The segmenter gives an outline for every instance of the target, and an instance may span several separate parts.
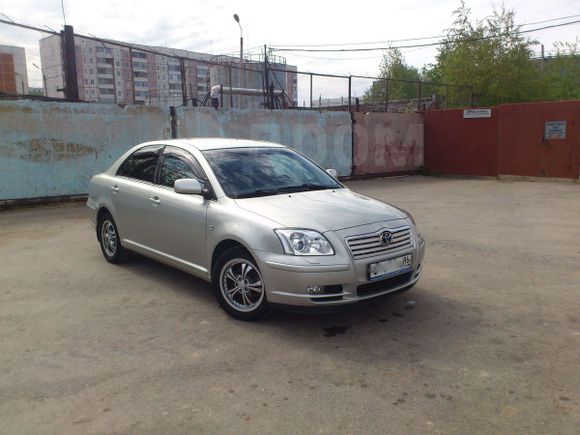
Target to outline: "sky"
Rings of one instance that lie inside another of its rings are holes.
[[[329,44],[392,40],[440,35],[452,24],[452,11],[458,7],[459,0],[420,1],[410,0],[395,2],[386,0],[354,2],[289,0],[276,2],[204,0],[174,0],[167,2],[144,0],[64,0],[67,24],[73,25],[77,33],[130,42],[186,49],[214,54],[235,54],[239,52],[240,29],[232,17],[235,12],[240,16],[245,48],[256,54],[265,44],[271,47],[295,44]],[[377,76],[382,53],[378,51],[357,53],[303,53],[275,52],[286,58],[288,64],[296,65],[299,70],[335,74]],[[61,0],[2,0],[0,7],[0,18],[37,25],[45,25],[56,30],[62,29],[63,19]],[[503,2],[507,8],[515,10],[517,23],[529,23],[557,17],[580,14],[580,0],[512,0]],[[580,24],[531,33],[527,36],[544,44],[549,52],[555,41],[574,41],[580,34]],[[437,49],[431,48],[402,50],[408,63],[418,67],[434,61]],[[501,1],[485,0],[465,0],[474,18],[481,19],[492,13],[494,7],[501,7]],[[314,94],[332,93],[325,88],[344,87],[344,80],[317,79]],[[360,93],[365,85],[360,81],[355,87]],[[306,78],[298,80],[302,89]]]

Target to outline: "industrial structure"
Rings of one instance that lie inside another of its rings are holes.
[[[284,58],[271,56],[275,61],[268,63],[272,70],[268,75],[265,67],[269,59],[241,59],[231,56],[219,56],[179,49],[134,44],[130,45],[117,41],[74,35],[75,72],[79,99],[89,102],[124,104],[141,104],[164,107],[186,104],[198,105],[208,101],[211,88],[217,85],[230,89],[250,89],[243,95],[236,95],[233,91],[219,103],[224,107],[249,108],[261,107],[265,98],[259,98],[271,87],[284,93],[286,100],[295,104],[297,92],[296,66],[287,66]],[[72,69],[67,67],[67,56],[60,55],[63,45],[63,36],[52,35],[39,40],[41,61],[44,76],[49,77],[45,85],[48,97],[63,98],[67,96],[65,90],[65,75]]]

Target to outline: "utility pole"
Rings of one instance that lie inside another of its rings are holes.
[[[77,75],[76,57],[74,39],[74,31],[73,27],[69,25],[65,25],[62,34],[63,35],[65,64],[65,85],[64,89],[66,99],[77,100],[79,99]]]

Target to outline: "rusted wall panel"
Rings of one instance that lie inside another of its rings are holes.
[[[328,112],[281,110],[237,110],[217,111],[211,108],[200,108],[182,107],[177,110],[179,121],[179,137],[216,137],[253,139],[273,141],[293,147],[311,158],[323,167],[336,169],[341,176],[351,175],[352,150],[352,135],[350,114],[346,112]]]
[[[492,118],[463,119],[463,109],[451,109],[449,110],[430,110],[425,113],[426,130],[425,145],[425,168],[429,171],[450,174],[481,176],[495,176],[497,172],[497,133],[498,113],[497,109],[492,109]]]
[[[551,102],[501,105],[499,109],[500,122],[498,131],[499,135],[498,139],[499,143],[498,170],[500,175],[543,176],[548,177],[578,179],[580,174],[580,101],[570,101],[566,102]],[[545,123],[551,121],[565,121],[565,137],[558,139],[544,138]]]
[[[168,115],[158,108],[139,106],[130,106],[123,108],[114,105],[77,103],[17,101],[2,101],[0,105],[0,200],[35,198],[81,194],[86,193],[89,178],[107,168],[124,152],[130,147],[141,142],[162,138],[170,133]]]
[[[491,118],[471,119],[463,119],[463,109],[443,110],[434,110],[426,112],[425,166],[427,170],[451,174],[492,176],[501,175],[532,176],[576,179],[580,178],[580,100],[566,102],[550,102],[506,104],[493,109]],[[553,139],[544,137],[546,122],[563,120],[566,129],[565,138]]]
[[[354,175],[366,175],[390,173],[406,172],[419,170],[424,164],[424,128],[422,115],[417,113],[355,113],[354,170]]]

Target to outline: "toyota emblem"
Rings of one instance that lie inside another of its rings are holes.
[[[381,233],[379,237],[381,242],[384,246],[389,245],[392,241],[392,233],[388,231],[383,231],[385,232]]]

